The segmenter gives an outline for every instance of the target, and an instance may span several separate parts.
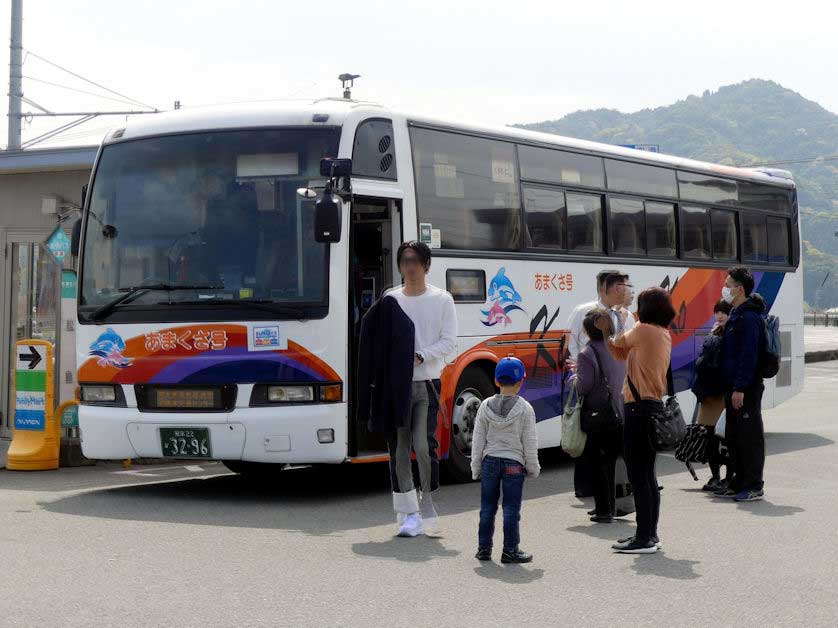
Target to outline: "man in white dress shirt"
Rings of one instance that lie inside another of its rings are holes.
[[[634,327],[635,320],[625,307],[629,292],[632,290],[628,275],[618,270],[603,270],[597,274],[597,288],[598,300],[584,303],[576,307],[569,316],[567,327],[570,331],[568,350],[571,359],[574,364],[580,351],[587,345],[589,338],[583,327],[584,316],[592,309],[599,308],[608,310],[611,314],[616,336]],[[576,459],[574,471],[574,486],[576,496],[580,498],[593,495],[592,480],[592,470],[583,457]],[[618,500],[618,511],[629,512],[630,507],[622,502],[631,500],[626,494],[620,495],[623,490],[618,490],[618,496],[624,499]],[[619,465],[625,464],[620,460]]]
[[[584,303],[576,307],[569,316],[567,327],[570,331],[570,335],[568,348],[571,359],[575,361],[579,352],[587,345],[588,337],[583,327],[583,321],[586,314],[592,309],[601,308],[608,310],[611,314],[616,336],[634,327],[635,320],[623,306],[632,287],[629,283],[629,276],[617,270],[604,270],[597,274],[597,286],[598,300]]]

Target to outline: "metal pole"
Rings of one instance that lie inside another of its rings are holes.
[[[19,150],[21,146],[21,100],[23,96],[22,87],[22,0],[11,0],[11,26],[10,49],[9,83],[8,132],[7,150]]]

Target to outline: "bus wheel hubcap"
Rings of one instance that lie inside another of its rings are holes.
[[[465,456],[470,456],[476,415],[482,399],[477,391],[470,389],[464,389],[455,400],[452,421],[453,442],[458,451]]]

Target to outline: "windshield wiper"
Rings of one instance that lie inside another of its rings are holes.
[[[218,290],[223,289],[223,286],[202,285],[187,285],[177,284],[157,283],[117,289],[124,293],[111,301],[100,306],[89,315],[89,320],[100,320],[110,314],[114,309],[120,305],[128,302],[142,293],[155,290],[162,291],[197,290]]]
[[[220,304],[260,310],[290,316],[301,319],[305,317],[305,311],[300,308],[279,304],[273,301],[265,299],[241,300],[211,298],[206,299],[185,301],[176,301],[173,305],[185,305]]]

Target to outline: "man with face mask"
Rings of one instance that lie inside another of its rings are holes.
[[[726,438],[733,463],[734,476],[727,488],[721,488],[714,493],[719,496],[733,498],[737,501],[755,501],[763,498],[763,472],[765,460],[764,428],[761,413],[761,404],[764,387],[758,368],[759,353],[765,330],[766,303],[759,294],[752,293],[755,283],[752,273],[744,266],[729,269],[722,292],[722,299],[733,306],[724,331],[722,346],[722,373],[729,389],[725,397],[726,409]]]

